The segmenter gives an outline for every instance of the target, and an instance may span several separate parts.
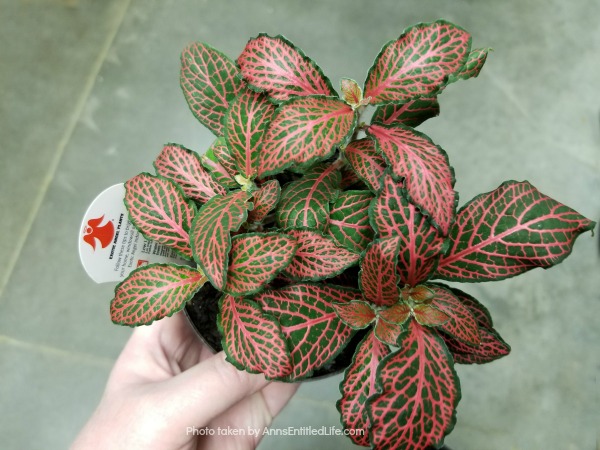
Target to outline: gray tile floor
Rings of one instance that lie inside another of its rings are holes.
[[[336,84],[342,75],[361,80],[382,44],[395,37],[409,24],[444,17],[471,31],[475,45],[495,48],[480,78],[451,86],[441,98],[442,115],[422,128],[449,152],[462,201],[492,189],[505,179],[527,179],[542,191],[596,220],[600,217],[600,145],[598,73],[600,69],[600,4],[597,0],[504,2],[388,0],[369,3],[357,0],[314,1],[118,0],[0,0],[0,256],[0,432],[2,449],[65,448],[96,405],[112,363],[130,332],[112,325],[106,312],[113,286],[92,284],[79,265],[75,241],[83,211],[100,190],[146,170],[164,143],[174,141],[203,152],[213,137],[190,115],[178,85],[179,52],[191,40],[205,41],[235,57],[248,39],[262,31],[285,34],[317,61]],[[572,257],[551,271],[536,270],[522,277],[496,284],[477,284],[466,288],[492,309],[497,327],[513,348],[512,356],[485,367],[459,367],[463,388],[456,429],[446,441],[455,450],[526,450],[547,449],[588,450],[597,446],[599,404],[597,395],[600,281],[597,237],[585,235],[577,242]],[[339,377],[305,384],[276,424],[339,425],[334,405]],[[260,448],[351,448],[346,439],[328,437],[317,439],[267,438]]]

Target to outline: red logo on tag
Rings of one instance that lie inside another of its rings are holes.
[[[113,240],[115,231],[113,223],[109,221],[105,224],[101,226],[100,225],[104,219],[104,214],[102,217],[95,219],[90,219],[85,227],[84,232],[83,240],[91,246],[95,251],[96,247],[96,239],[100,242],[102,248],[106,248]]]

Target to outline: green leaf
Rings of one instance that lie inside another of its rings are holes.
[[[337,244],[355,253],[360,253],[365,250],[368,244],[373,240],[374,232],[369,223],[369,209],[373,196],[369,191],[345,191],[340,194],[331,208],[328,230],[328,234],[333,237]]]
[[[207,150],[206,154],[201,156],[201,164],[221,186],[231,189],[239,187],[238,182],[234,179],[234,175],[237,173],[235,165],[227,147],[224,137],[220,137],[214,141],[210,148]]]
[[[110,305],[110,313],[112,321],[117,324],[133,326],[147,325],[155,321],[180,311],[199,289],[203,286],[207,279],[201,272],[188,267],[169,264],[152,264],[138,268],[131,272],[127,278],[116,286],[115,295]]]
[[[324,230],[329,219],[330,204],[337,196],[341,179],[339,171],[332,165],[323,164],[310,169],[302,178],[289,184],[284,187],[279,204],[276,211],[276,218],[278,226],[282,228],[300,228]]]
[[[216,196],[201,207],[192,225],[191,238],[194,260],[202,269],[210,281],[216,289],[222,290],[226,284],[226,278],[231,242],[230,232],[239,230],[240,226],[245,222],[247,217],[249,194],[243,191],[234,191],[225,196]]]
[[[357,123],[357,116],[350,106],[337,98],[320,96],[294,98],[285,102],[278,107],[264,138],[263,149],[260,156],[258,177],[280,173],[285,169],[296,164],[310,163],[325,159],[333,155],[337,147],[343,147],[349,140]]]
[[[204,43],[193,43],[184,49],[181,56],[181,85],[184,95],[193,114],[199,121],[218,136],[223,135],[224,117],[230,103],[243,87],[243,83],[239,77],[239,73],[234,63],[227,56]]]
[[[253,294],[258,291],[271,281],[283,269],[289,265],[298,247],[296,240],[288,235],[277,233],[252,233],[234,236],[232,240],[229,265],[225,290],[229,294],[236,296]]]
[[[480,49],[475,49],[470,52],[466,63],[462,69],[458,73],[454,74],[449,77],[449,82],[453,82],[460,79],[465,80],[477,77],[486,61],[488,54],[492,49],[490,48],[478,48]]]
[[[126,192],[124,201],[128,211],[130,220],[143,235],[148,238],[174,249],[187,259],[191,259],[192,253],[189,243],[189,231],[196,212],[196,206],[186,198],[179,186],[170,180],[162,177],[157,177],[147,173],[141,173],[125,183]]]

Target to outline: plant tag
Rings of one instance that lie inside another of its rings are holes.
[[[131,271],[139,267],[153,263],[172,263],[189,265],[190,262],[180,257],[175,251],[168,247],[147,239],[140,233],[128,219],[128,213],[123,201],[125,194],[124,184],[120,183],[108,188],[98,195],[88,208],[84,216],[78,238],[79,255],[83,266],[89,276],[97,283],[121,281],[127,277]]]

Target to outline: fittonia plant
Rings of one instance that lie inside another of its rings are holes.
[[[477,196],[457,211],[454,177],[446,152],[414,127],[439,113],[438,96],[449,83],[478,76],[489,49],[472,49],[469,33],[443,20],[414,26],[384,46],[367,76],[363,91],[353,79],[341,80],[341,99],[322,70],[287,39],[262,34],[250,40],[236,62],[204,43],[191,44],[182,54],[181,85],[189,106],[198,120],[218,136],[205,157],[176,144],[166,145],[154,163],[156,175],[143,173],[126,182],[126,204],[132,221],[145,236],[171,247],[190,260],[189,268],[162,263],[139,268],[117,287],[110,311],[114,323],[133,326],[147,324],[181,310],[206,281],[220,291],[218,325],[227,359],[239,369],[263,373],[270,379],[293,381],[304,379],[333,359],[360,329],[363,336],[340,387],[341,397],[337,404],[344,427],[360,431],[351,437],[356,444],[378,448],[422,449],[440,444],[453,427],[460,390],[453,364],[487,363],[509,353],[509,347],[494,329],[487,309],[471,296],[437,281],[480,282],[509,278],[536,267],[547,268],[564,260],[578,235],[595,227],[593,222],[540,192],[528,182],[507,181],[491,192]],[[375,107],[370,124],[360,122],[366,107]]]

